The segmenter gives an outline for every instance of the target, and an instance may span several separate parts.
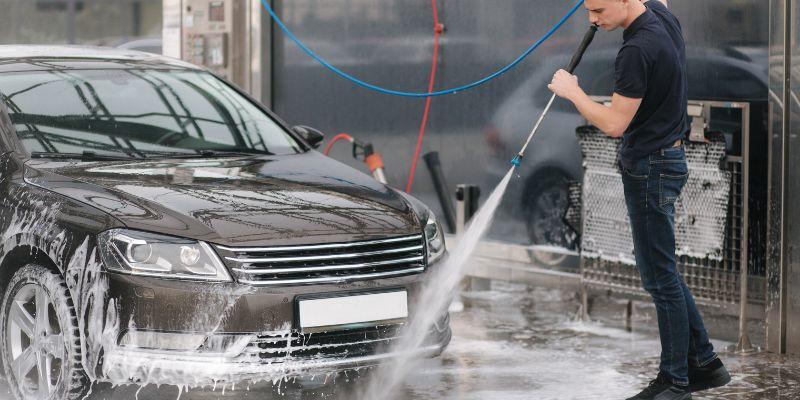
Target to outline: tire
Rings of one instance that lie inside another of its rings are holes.
[[[537,174],[536,178],[532,180],[525,199],[526,226],[529,240],[532,245],[545,245],[556,246],[568,249],[574,249],[576,235],[563,219],[569,204],[569,198],[568,179],[561,173],[552,171],[546,174]],[[544,265],[551,266],[559,265],[565,261],[568,255],[539,250],[531,250],[531,256]]]
[[[82,398],[89,388],[89,380],[83,369],[77,316],[64,279],[58,274],[39,264],[27,264],[13,275],[2,298],[0,305],[0,342],[2,349],[2,363],[9,388],[18,400],[71,400]],[[50,385],[41,385],[43,381],[49,381]],[[39,337],[35,342],[30,336]],[[24,371],[18,372],[21,367]]]

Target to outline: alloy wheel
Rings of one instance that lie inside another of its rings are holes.
[[[20,392],[25,399],[45,400],[55,391],[62,377],[67,351],[59,321],[50,295],[41,287],[35,284],[25,284],[15,295],[11,304],[6,323],[6,331],[11,372]]]

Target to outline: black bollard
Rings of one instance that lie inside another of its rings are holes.
[[[459,232],[464,229],[467,224],[472,217],[478,210],[480,194],[480,189],[478,185],[462,184],[458,184],[456,191],[457,216],[456,219],[456,231]]]

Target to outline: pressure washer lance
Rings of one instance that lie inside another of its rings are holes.
[[[586,50],[593,40],[598,28],[596,25],[591,25],[584,37],[578,49],[572,58],[567,69],[567,70],[571,75],[580,62]],[[550,109],[556,97],[555,92],[551,97],[545,108],[527,139],[521,151],[511,160],[511,164],[518,168],[521,164],[521,160],[527,148],[533,137],[539,128],[545,116]]]

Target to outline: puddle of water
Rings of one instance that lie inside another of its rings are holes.
[[[507,285],[494,282],[490,291],[464,293],[464,311],[452,314],[453,342],[441,357],[419,361],[403,382],[393,392],[398,400],[478,400],[539,399],[576,400],[625,398],[639,391],[657,373],[659,344],[656,333],[648,331],[631,332],[596,322],[581,324],[571,322],[579,303],[570,292],[548,289],[522,289],[517,285]],[[761,353],[750,356],[738,356],[722,352],[721,356],[733,375],[733,382],[725,388],[694,394],[696,400],[800,400],[800,358]],[[332,377],[322,376],[281,382],[277,387],[269,383],[230,386],[223,392],[219,386],[216,391],[194,389],[182,391],[181,400],[251,399],[266,400],[353,400],[366,387],[374,373],[364,370],[359,373],[347,372]],[[149,385],[139,392],[139,400],[176,400],[178,388]],[[135,400],[136,386],[116,388],[110,391],[97,390],[88,400]],[[4,384],[0,381],[0,399],[7,400],[11,396]],[[715,348],[723,348],[729,343],[714,341]]]

